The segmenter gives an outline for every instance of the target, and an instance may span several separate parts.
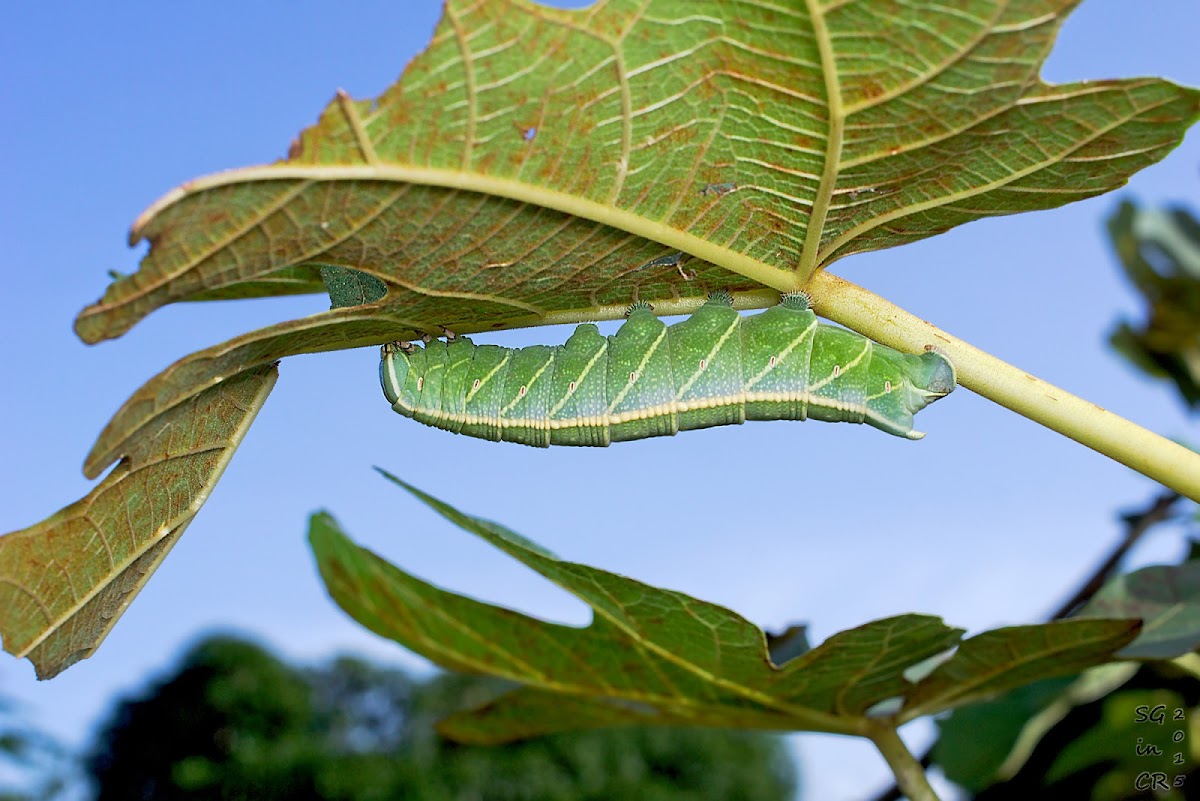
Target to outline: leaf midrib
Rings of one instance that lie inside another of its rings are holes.
[[[835,57],[823,12],[813,0],[806,0],[819,52],[826,93],[829,123],[824,166],[805,231],[805,240],[798,267],[801,286],[820,268],[820,246],[824,228],[838,174],[843,143],[845,114],[842,102],[840,84]]]
[[[949,679],[952,683],[942,692],[924,699],[900,714],[901,722],[907,722],[923,715],[964,703],[976,694],[980,693],[981,689],[996,678],[1046,659],[1115,639],[1114,633],[1107,632],[1051,642],[1049,646],[1001,663],[993,663],[991,668],[976,672],[969,680]],[[951,660],[924,681],[932,682],[934,675],[941,681],[953,669],[959,669]],[[976,665],[986,664],[980,655],[972,655],[971,659]],[[919,684],[912,692],[918,695],[921,691]],[[1007,644],[1011,650],[1011,642]]]
[[[389,181],[467,191],[524,202],[609,226],[674,248],[715,264],[781,292],[801,289],[794,272],[770,266],[748,255],[716,244],[706,239],[649,219],[637,213],[581,197],[510,179],[451,169],[391,164],[358,165],[265,165],[225,171],[198,178],[167,193],[143,212],[133,226],[130,239],[134,244],[144,237],[144,228],[167,208],[191,195],[221,187],[257,181],[293,180],[311,182],[359,180],[366,181]]]

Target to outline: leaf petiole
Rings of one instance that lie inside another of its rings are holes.
[[[823,271],[816,274],[806,288],[813,294],[815,310],[821,315],[891,347],[916,353],[930,345],[944,350],[956,367],[959,384],[1017,413],[1089,447],[1191,499],[1200,502],[1200,455],[1077,396],[1070,394],[943,331],[863,288]]]

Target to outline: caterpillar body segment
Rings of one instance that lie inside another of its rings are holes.
[[[668,327],[643,304],[636,304],[616,334],[605,338],[594,324],[581,324],[564,345],[513,349],[492,345],[477,346],[465,337],[419,345],[393,343],[383,346],[379,373],[383,391],[395,411],[425,424],[474,437],[545,447],[552,445],[595,446],[753,420],[816,420],[864,423],[894,435],[917,440],[924,435],[913,430],[913,414],[954,389],[954,367],[943,353],[904,354],[850,331],[819,322],[803,295],[786,295],[780,304],[756,315],[740,316],[727,293],[717,292],[689,318]]]

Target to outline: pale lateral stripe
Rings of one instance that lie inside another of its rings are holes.
[[[396,395],[398,399],[402,397],[402,394],[395,368],[395,354],[389,352],[384,356],[385,368],[385,375],[388,381],[392,394]]]
[[[575,389],[568,388],[567,392],[561,400],[550,409],[547,416],[553,418],[563,407],[583,383],[594,367],[607,352],[608,348],[608,341],[606,338],[601,341],[601,346],[585,366],[583,371],[575,380]]]
[[[500,410],[499,414],[503,416],[513,409],[520,401],[528,395],[534,385],[548,368],[554,361],[554,351],[552,348],[548,350],[548,358],[542,366],[535,372],[524,386],[527,392],[523,395],[518,392],[511,402]]]
[[[857,366],[862,360],[872,349],[872,341],[864,338],[864,347],[856,357],[848,362],[844,365],[840,365],[841,368],[840,373],[844,373],[853,367]],[[835,379],[832,371],[827,377],[818,381],[813,383],[810,387],[810,391],[815,391],[820,389]]]
[[[896,382],[892,384],[890,389],[885,388],[882,392],[872,395],[867,396],[864,401],[867,403],[885,397],[898,390],[899,386],[902,382]]]
[[[498,371],[507,365],[511,357],[512,349],[506,349],[505,357],[488,373],[479,380],[480,382],[478,387],[468,387],[464,402],[470,402],[473,397],[491,380]]]
[[[807,405],[846,411],[856,411],[876,420],[886,423],[891,430],[897,429],[893,422],[880,417],[862,404],[852,404],[814,395],[806,391],[793,392],[757,392],[713,397],[690,402],[670,401],[650,407],[614,414],[605,414],[556,420],[532,418],[503,418],[473,414],[448,412],[443,410],[429,410],[429,417],[448,423],[463,423],[469,425],[485,424],[503,429],[512,428],[549,428],[554,430],[587,427],[606,427],[628,422],[676,413],[745,403],[762,402],[791,403],[803,400]],[[400,402],[392,406],[408,407]]]
[[[924,434],[904,427],[868,407],[867,402],[888,395],[888,391],[867,397],[862,404],[853,404],[817,396],[814,392],[832,380],[832,376],[814,384],[809,390],[796,392],[748,392],[685,402],[674,400],[651,407],[618,414],[607,413],[558,420],[527,418],[502,418],[473,414],[447,412],[441,409],[422,409],[434,420],[444,422],[448,429],[452,424],[477,425],[483,424],[502,429],[518,428],[567,429],[589,427],[604,428],[606,444],[609,439],[608,432],[613,425],[656,416],[736,404],[758,402],[793,403],[800,401],[806,405],[860,413],[866,418],[877,423],[879,428],[914,440],[923,438]],[[415,413],[418,409],[405,403],[395,365],[395,354],[389,353],[384,357],[384,373],[389,386],[398,399],[392,408],[399,412]],[[587,365],[577,381],[577,387],[608,351],[607,338]],[[510,360],[510,353],[490,372],[480,380],[480,389]],[[781,358],[791,352],[817,323],[815,319],[812,326],[776,357]],[[863,351],[843,368],[855,367],[871,349],[872,343],[867,339]],[[660,335],[638,367],[639,373],[663,339]],[[552,356],[535,376],[535,380],[554,361]],[[765,370],[746,384],[751,385],[765,376]],[[891,392],[897,392],[904,383],[893,384]],[[478,390],[469,390],[465,399],[469,400]],[[558,412],[565,402],[565,398],[552,411]]]
[[[728,340],[734,331],[739,330],[742,322],[740,314],[733,321],[732,325],[718,338],[703,361],[706,365],[711,363],[715,355]],[[676,392],[676,400],[682,397],[694,384],[705,371],[697,367],[689,379]]]
[[[785,358],[806,338],[813,334],[819,323],[818,319],[814,316],[809,326],[805,328],[803,332],[785,348],[776,355],[777,364]],[[752,387],[762,380],[765,376],[773,370],[768,361],[767,366],[762,369],[758,374],[746,382],[746,388]]]
[[[634,371],[637,376],[641,376],[647,363],[667,336],[667,327],[663,326],[657,339],[650,345],[642,359]],[[635,382],[630,381],[622,388],[608,408],[609,413],[617,407],[633,387]]]
[[[910,428],[906,429],[898,425],[892,420],[882,416],[874,412],[868,408],[865,413],[866,417],[882,424],[877,427],[884,431],[900,435],[912,440],[918,440],[923,438],[925,434]]]

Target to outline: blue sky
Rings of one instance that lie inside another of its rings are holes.
[[[352,535],[415,574],[447,587],[550,619],[583,624],[589,615],[579,602],[417,505],[370,470],[376,463],[469,512],[499,520],[564,556],[724,604],[769,629],[808,620],[814,640],[874,618],[911,611],[937,614],[972,630],[1037,620],[1080,580],[1119,534],[1114,512],[1150,497],[1149,480],[962,389],[922,414],[923,442],[910,443],[867,428],[818,424],[751,424],[608,448],[538,450],[457,437],[403,420],[388,409],[376,382],[377,350],[367,349],[288,360],[270,399],[204,510],[95,656],[50,682],[37,683],[28,663],[0,657],[0,692],[24,700],[36,720],[71,742],[81,742],[115,697],[169,667],[181,648],[206,632],[231,629],[259,637],[290,657],[316,660],[346,649],[418,669],[426,663],[356,627],[325,597],[305,542],[306,515],[329,508]],[[0,299],[0,359],[5,375],[0,437],[5,446],[0,531],[27,527],[89,491],[81,460],[110,415],[142,382],[179,357],[244,331],[328,308],[324,297],[173,306],[155,313],[120,340],[88,348],[73,336],[74,314],[101,295],[110,269],[132,272],[144,250],[126,248],[127,227],[144,207],[178,183],[205,173],[276,160],[340,87],[359,98],[380,94],[429,38],[440,10],[433,2],[285,3],[9,4],[0,15],[1,100],[8,114],[0,132],[0,230],[7,287]],[[1053,211],[984,221],[914,245],[844,260],[833,269],[969,342],[1162,434],[1200,439],[1167,387],[1146,381],[1114,358],[1104,344],[1116,317],[1141,313],[1106,244],[1102,221],[1122,196],[1200,206],[1200,134],[1193,132],[1178,151],[1135,177],[1126,191]],[[1200,20],[1196,0],[1158,0],[1137,17],[1126,0],[1086,0],[1068,22],[1044,73],[1050,81],[1157,75],[1200,86],[1194,39]],[[861,798],[888,774],[868,743],[809,734],[794,739],[811,799]],[[512,332],[489,340],[510,346],[564,341],[570,328]],[[1178,558],[1180,539],[1160,534],[1138,549],[1139,564]],[[918,723],[905,731],[918,743],[929,729]]]

